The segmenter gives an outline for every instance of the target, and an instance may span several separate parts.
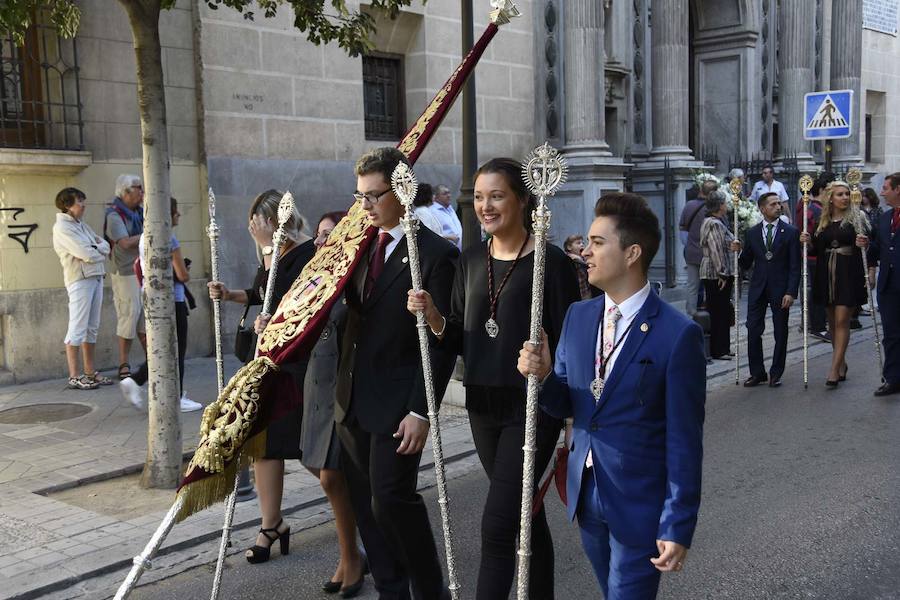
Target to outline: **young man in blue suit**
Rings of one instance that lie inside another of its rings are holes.
[[[598,201],[584,254],[590,283],[606,292],[604,296],[570,305],[553,361],[546,342],[536,349],[526,342],[520,353],[518,368],[523,375],[534,374],[542,380],[541,408],[557,418],[575,417],[568,464],[567,498],[569,518],[578,518],[584,550],[590,560],[606,600],[649,600],[655,598],[661,573],[682,570],[696,525],[701,493],[702,443],[706,381],[703,336],[699,326],[664,302],[651,289],[646,275],[661,239],[658,220],[641,195],[618,193],[605,195]]]
[[[883,384],[875,391],[874,396],[886,396],[900,393],[900,172],[886,176],[881,193],[889,207],[872,226],[871,242],[868,252],[870,282],[875,280],[875,267],[880,266],[877,282],[878,307],[881,314],[883,329],[883,345],[884,351]]]
[[[798,294],[802,258],[799,240],[799,230],[779,218],[781,213],[781,202],[778,194],[771,192],[758,197],[758,206],[764,220],[746,231],[744,244],[738,241],[732,242],[732,250],[741,252],[739,262],[742,269],[754,268],[748,293],[747,312],[748,356],[751,376],[743,382],[745,387],[753,387],[768,381],[770,387],[780,386],[786,362],[789,310]],[[775,342],[772,364],[767,377],[764,363],[762,337],[765,330],[765,317],[767,307],[771,308]]]

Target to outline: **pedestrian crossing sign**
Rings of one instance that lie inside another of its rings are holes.
[[[852,122],[853,90],[838,90],[809,93],[804,96],[804,139],[808,140],[829,139],[840,139],[850,137],[852,132]]]

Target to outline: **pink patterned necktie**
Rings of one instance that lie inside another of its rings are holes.
[[[604,342],[602,350],[603,354],[603,365],[607,365],[611,355],[615,346],[615,339],[617,322],[622,316],[618,306],[614,305],[606,309],[606,317],[604,325]]]

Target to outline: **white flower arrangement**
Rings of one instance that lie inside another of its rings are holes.
[[[746,231],[758,223],[762,220],[762,216],[758,208],[754,202],[743,198],[737,205],[737,209],[739,233],[739,239],[743,238]],[[728,199],[727,203],[730,215],[729,222],[733,224],[734,212],[734,202],[729,190],[727,191]]]
[[[715,182],[717,186],[721,186],[721,182],[718,177],[711,173],[706,171],[699,171],[694,173],[694,179],[695,185],[699,188],[707,181],[711,181]]]

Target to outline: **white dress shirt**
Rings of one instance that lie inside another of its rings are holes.
[[[610,316],[609,309],[613,306],[618,306],[621,316],[616,323],[614,345],[614,350],[607,360],[604,379],[608,379],[614,368],[615,362],[625,343],[625,339],[630,332],[629,327],[649,296],[652,289],[648,281],[645,286],[628,298],[616,305],[608,295],[605,297],[604,314],[598,329],[594,360],[596,363],[596,358],[602,351],[601,333],[604,329]],[[589,450],[585,464],[586,469],[593,466],[591,450]],[[597,375],[595,365],[595,376]]]
[[[773,246],[776,237],[778,233],[779,225],[781,220],[780,217],[770,223],[773,225],[772,232],[772,242]],[[771,224],[763,219],[762,228],[762,235],[763,245],[765,249],[765,247],[768,225]]]
[[[452,236],[456,236],[457,239],[455,243],[459,249],[461,249],[462,239],[462,225],[455,211],[452,206],[444,206],[438,202],[433,202],[429,209],[437,217],[442,229],[440,233],[443,237]]]
[[[759,197],[767,193],[772,192],[776,193],[781,201],[785,201],[788,200],[788,195],[784,186],[779,180],[773,180],[771,185],[767,184],[764,180],[760,180],[755,184],[751,193],[750,199],[754,201],[758,201]]]

